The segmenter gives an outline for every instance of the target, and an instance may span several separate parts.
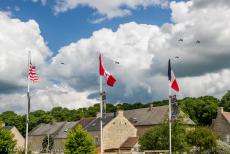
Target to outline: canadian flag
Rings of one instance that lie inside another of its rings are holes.
[[[105,77],[107,81],[107,85],[113,87],[116,81],[115,77],[112,75],[106,70],[105,69],[102,63],[101,53],[100,55],[99,53],[99,72],[100,76],[104,76]]]
[[[177,82],[176,78],[172,69],[171,68],[171,63],[169,58],[168,65],[168,78],[171,83],[171,88],[177,92],[179,92],[179,86]]]

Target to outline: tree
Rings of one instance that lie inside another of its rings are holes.
[[[10,154],[11,152],[14,148],[16,144],[16,142],[17,141],[13,140],[13,134],[9,131],[3,128],[0,128],[0,153],[3,154]]]
[[[217,108],[219,103],[218,99],[215,98],[211,96],[203,96],[205,97],[194,98],[190,98],[188,97],[180,101],[180,107],[185,113],[189,115],[189,116],[193,121],[199,125],[210,125],[212,122],[212,118],[213,120],[216,116],[217,112]]]
[[[193,130],[190,130],[187,135],[187,139],[189,144],[192,146],[196,146],[199,150],[200,153],[205,150],[211,150],[216,147],[217,143],[217,138],[210,129],[209,129],[205,127],[198,127]]]
[[[168,123],[166,123],[159,126],[156,126],[147,131],[140,139],[139,143],[140,143],[142,151],[143,150],[165,150],[169,148],[169,128]],[[178,120],[173,122],[172,125],[172,151],[179,152],[187,151],[189,149],[189,145],[187,144],[186,135],[186,127],[180,123],[181,119]]]
[[[7,112],[3,112],[0,116],[5,123],[6,126],[15,126],[20,132],[20,133],[24,135],[25,133],[25,120],[21,115],[17,115],[15,112],[11,111],[5,111]]]
[[[83,130],[81,126],[77,126],[76,128],[68,133],[67,139],[65,143],[65,154],[95,154],[95,146],[93,144],[93,138],[88,135],[87,131]]]
[[[48,138],[48,134],[43,140],[42,144],[43,150],[42,151],[44,152],[48,152],[52,150],[53,148],[54,143],[54,139],[50,134]],[[49,143],[49,147],[48,145]]]
[[[224,107],[224,110],[230,112],[230,90],[227,91],[227,92],[222,98],[219,106]]]

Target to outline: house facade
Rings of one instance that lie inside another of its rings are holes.
[[[153,107],[151,104],[149,108],[144,108],[129,110],[124,111],[124,115],[137,129],[137,136],[140,137],[148,130],[153,127],[159,125],[163,124],[167,119],[168,117],[168,105],[162,106]],[[180,110],[180,115],[183,115],[183,124],[187,125],[194,126],[195,124],[192,120],[181,111]]]
[[[229,144],[230,144],[230,112],[224,112],[223,107],[219,107],[218,110],[216,119],[213,119],[212,126],[211,124],[211,129],[219,136],[221,140]]]
[[[50,141],[53,140],[53,142],[52,151],[57,152],[63,152],[64,150],[64,144],[65,140],[67,137],[68,132],[73,129],[78,125],[80,125],[84,128],[88,123],[95,119],[96,118],[82,118],[81,120],[72,122],[55,122],[51,124],[41,124],[36,127],[32,130],[30,131],[29,136],[29,148],[32,152],[37,153],[46,150],[47,147],[43,147],[42,142],[43,144],[44,139],[48,136]]]
[[[8,130],[15,136],[13,138],[16,142],[16,148],[22,150],[24,149],[25,141],[25,139],[24,138],[15,126],[4,126],[3,128]]]
[[[124,112],[122,111],[118,111],[117,114],[112,114],[114,113],[108,114],[105,115],[107,116],[103,118],[103,146],[102,146],[104,150],[117,149],[121,148],[120,147],[128,138],[137,136],[137,130],[132,124],[129,120],[124,117]],[[93,137],[94,138],[94,142],[96,146],[100,146],[101,139],[100,136],[100,119],[99,117],[93,121],[87,126],[84,128],[88,131],[89,135]]]

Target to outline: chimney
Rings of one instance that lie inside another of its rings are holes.
[[[221,116],[223,112],[224,112],[223,107],[218,107],[217,112],[217,116]]]
[[[150,104],[149,111],[152,111],[153,109],[153,104]]]
[[[224,112],[223,107],[218,107],[218,113],[223,113]]]
[[[118,110],[117,112],[117,116],[123,116],[123,110]]]

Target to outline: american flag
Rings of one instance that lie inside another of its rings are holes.
[[[36,67],[34,66],[30,63],[29,68],[29,79],[34,82],[37,82],[39,78],[37,74],[36,73]]]

